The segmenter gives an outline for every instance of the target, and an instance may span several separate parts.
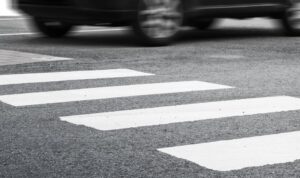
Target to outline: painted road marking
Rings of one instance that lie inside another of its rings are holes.
[[[286,96],[277,96],[275,97],[255,98],[247,99],[223,101],[193,104],[153,108],[121,111],[113,112],[101,113],[82,115],[61,117],[60,119],[77,125],[82,125],[96,129],[105,131],[112,130],[132,128],[138,127],[159,125],[166,124],[197,121],[229,117],[240,116],[278,112],[296,110],[300,110],[300,99]]]
[[[3,65],[11,65],[29,63],[39,62],[54,61],[58,61],[73,60],[72,58],[58,57],[45,55],[37,54],[23,52],[4,50],[0,50],[0,66]]]
[[[214,55],[210,55],[207,57],[212,58],[223,59],[227,60],[234,59],[241,59],[246,57],[242,55],[237,55],[223,54],[216,54]]]
[[[27,18],[23,18],[19,17],[21,18],[0,18],[0,21],[9,21],[22,20],[27,20]]]
[[[43,73],[36,73],[22,74],[4,75],[0,75],[0,85],[21,84],[48,82],[66,81],[75,80],[99,79],[118,78],[129,77],[150,76],[155,74],[145,73],[141,72],[127,69],[111,69],[109,70],[102,70],[80,71],[59,72]]]
[[[283,163],[292,162],[300,158],[300,132],[299,131],[295,132],[253,137],[238,139],[199,144],[157,149],[160,151],[178,158],[190,161],[204,167],[219,171],[231,171],[251,167],[266,166],[264,165]]]
[[[173,93],[187,92],[207,90],[211,90],[232,88],[232,87],[221,85],[204,82],[196,81],[185,81],[183,82],[155,83],[151,84],[141,84],[137,85],[117,86],[107,87],[93,88],[83,89],[69,90],[55,91],[34,93],[30,93],[9,95],[0,96],[0,101],[15,106],[24,106],[44,104],[58,103],[67,102],[80,101],[91,100],[104,99],[124,97],[128,97],[146,95],[166,94]]]
[[[74,31],[74,33],[82,33],[97,32],[102,32],[117,31],[122,31],[126,29],[124,28],[107,28],[103,29],[99,29],[87,30]],[[19,36],[34,35],[38,35],[38,33],[29,32],[25,32],[23,33],[8,33],[0,34],[0,36]]]
[[[22,32],[24,33],[8,33],[0,34],[0,36],[17,36],[30,35],[34,35],[38,33],[26,32]]]

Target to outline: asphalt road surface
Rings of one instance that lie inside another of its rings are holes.
[[[31,31],[27,24],[27,19],[6,17],[0,20],[0,177],[110,177],[114,178],[125,177],[177,177],[181,178],[200,177],[206,178],[215,177],[276,177],[281,178],[300,177],[300,63],[299,54],[300,38],[285,37],[279,28],[268,20],[255,19],[246,21],[234,21],[228,20],[208,31],[198,31],[194,29],[184,29],[175,43],[171,46],[150,48],[139,46],[138,41],[128,30],[116,28],[98,28],[84,27],[63,39],[47,39]]]

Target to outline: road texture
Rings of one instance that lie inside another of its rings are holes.
[[[127,30],[110,30],[106,28],[97,28],[100,32],[94,31],[75,33],[63,39],[48,39],[32,33],[27,24],[28,19],[13,19],[5,20],[0,18],[0,136],[0,177],[118,177],[173,177],[184,178],[201,177],[205,178],[216,177],[271,177],[300,177],[299,146],[297,140],[300,129],[300,112],[299,108],[300,88],[300,67],[299,52],[300,38],[284,37],[280,29],[268,24],[268,20],[255,19],[248,21],[228,21],[208,31],[198,31],[194,29],[183,30],[175,43],[166,47],[139,47],[138,40]],[[100,71],[124,69],[140,76],[117,77],[91,77],[81,78],[74,74],[74,78],[63,79],[68,76],[57,72]],[[193,150],[188,151],[198,162],[184,156],[177,156],[165,148],[180,148],[194,144],[204,150],[194,154]],[[272,99],[266,103],[257,100],[250,106],[255,109],[241,108],[244,104],[236,101],[268,97]],[[95,99],[85,99],[88,95],[95,96],[86,90],[93,88],[100,91]],[[16,75],[15,74],[34,74],[44,75],[39,83],[33,76]],[[198,105],[191,115],[184,106]],[[199,88],[186,85],[185,81],[195,81]],[[95,114],[99,113],[98,118],[86,119],[85,115]],[[62,116],[77,116],[82,115],[83,120],[68,118]],[[104,119],[102,124],[89,122],[100,118]],[[237,104],[225,102],[221,105],[215,106],[221,101],[233,101]],[[93,30],[96,28],[84,27],[79,30]],[[211,166],[206,159],[217,162]],[[217,88],[200,90],[204,86]],[[175,85],[161,86],[162,82]],[[45,73],[56,74],[46,78]],[[167,124],[161,118],[171,119]],[[39,100],[40,104],[27,104]],[[289,154],[291,159],[279,159],[278,157],[286,158]],[[3,75],[11,77],[4,81]],[[42,61],[46,57],[54,60]],[[65,91],[58,95],[54,91]],[[201,103],[214,103],[209,106]],[[154,89],[154,83],[160,85]],[[211,116],[220,112],[220,116]],[[114,118],[117,123],[110,123]],[[58,102],[61,99],[71,100]],[[294,132],[296,136],[288,135]],[[119,94],[123,96],[112,97]],[[265,158],[266,152],[269,157]],[[245,148],[245,152],[240,151]]]

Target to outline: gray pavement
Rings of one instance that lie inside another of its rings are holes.
[[[29,84],[0,85],[0,95],[4,95],[90,88],[182,81],[202,81],[236,87],[234,89],[201,91],[103,99],[16,107],[0,101],[0,177],[163,177],[206,177],[300,177],[300,159],[284,163],[253,166],[231,171],[221,171],[210,169],[184,159],[180,159],[158,151],[157,149],[177,146],[212,142],[300,131],[300,110],[207,120],[105,131],[61,121],[60,116],[67,116],[179,105],[241,99],[280,96],[289,96],[300,99],[300,69],[299,50],[300,38],[292,38],[283,36],[279,28],[269,26],[261,28],[261,21],[256,19],[247,22],[248,26],[239,25],[234,21],[219,26],[209,31],[200,32],[193,29],[184,30],[176,42],[172,46],[147,48],[139,46],[134,36],[127,30],[78,33],[69,36],[64,39],[49,39],[36,35],[22,35],[0,36],[0,54],[5,55],[2,51],[17,51],[24,54],[43,55],[73,59],[75,60],[40,62],[23,64],[22,58],[17,58],[21,63],[0,66],[0,75],[16,74],[117,69],[123,68],[155,74],[154,76],[48,82]],[[0,21],[0,34],[30,32],[23,19],[16,21]],[[24,55],[24,61],[28,61],[30,57]],[[225,164],[230,164],[232,160],[224,160]]]

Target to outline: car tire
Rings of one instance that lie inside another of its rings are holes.
[[[145,45],[158,46],[167,45],[171,43],[174,39],[179,31],[183,21],[183,17],[182,6],[181,0],[140,0],[139,3],[137,12],[136,19],[133,25],[133,29],[137,35]]]
[[[298,0],[290,0],[290,6],[287,8],[286,9],[282,16],[281,21],[284,28],[286,34],[290,36],[299,36],[300,34],[300,2],[294,2]]]
[[[48,37],[55,38],[60,38],[65,36],[72,30],[73,26],[73,25],[65,23],[60,21],[54,20],[47,20],[39,18],[33,18],[33,23],[35,28],[44,35]]]
[[[213,26],[215,21],[214,19],[207,19],[203,20],[193,23],[191,26],[198,29],[199,30],[206,30]]]

